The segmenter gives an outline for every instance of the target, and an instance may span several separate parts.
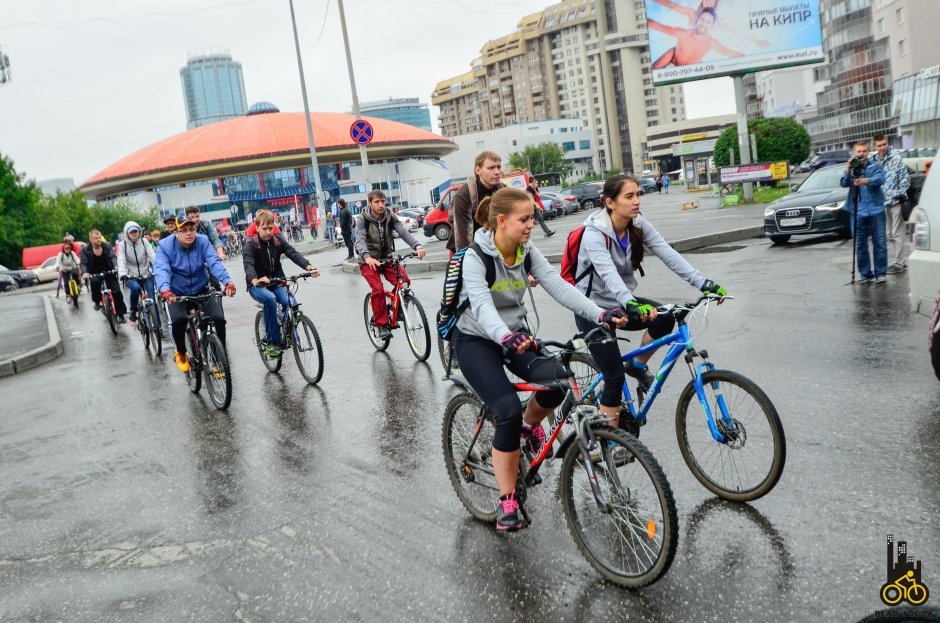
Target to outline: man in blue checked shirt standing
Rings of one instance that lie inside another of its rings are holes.
[[[876,152],[875,159],[882,164],[885,175],[885,181],[881,188],[885,198],[887,250],[889,265],[887,274],[897,274],[906,270],[909,252],[906,237],[906,220],[902,215],[902,202],[910,186],[910,178],[908,170],[901,157],[889,144],[884,135],[878,134],[873,137]]]

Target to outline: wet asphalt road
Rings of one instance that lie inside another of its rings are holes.
[[[788,448],[787,468],[773,493],[749,506],[719,502],[695,481],[679,455],[674,433],[674,403],[687,378],[680,367],[670,379],[640,437],[663,465],[676,496],[680,521],[680,546],[671,570],[654,586],[632,592],[603,582],[576,550],[554,493],[554,466],[529,503],[536,524],[508,538],[471,519],[452,492],[441,460],[440,425],[444,404],[455,391],[443,383],[435,350],[428,363],[416,363],[400,334],[386,353],[375,353],[364,334],[361,303],[367,286],[360,276],[339,272],[340,251],[313,256],[325,276],[300,288],[299,299],[320,330],[327,363],[320,387],[307,387],[289,357],[280,375],[267,374],[252,344],[255,308],[245,293],[239,262],[229,262],[241,293],[225,303],[236,392],[228,413],[214,411],[205,393],[192,395],[169,357],[153,360],[128,326],[115,338],[87,303],[77,312],[54,300],[66,353],[54,363],[0,382],[0,616],[3,621],[210,621],[375,620],[853,621],[882,607],[878,595],[885,578],[885,535],[893,532],[929,570],[940,561],[936,515],[940,505],[940,388],[927,362],[925,318],[909,314],[904,276],[885,285],[847,287],[850,247],[842,241],[823,240],[775,248],[761,240],[686,255],[705,275],[728,287],[738,299],[710,312],[707,329],[691,326],[718,366],[738,371],[758,382],[775,403],[785,426]],[[638,292],[664,302],[690,299],[696,293],[651,257]],[[572,317],[536,290],[544,336],[563,338],[575,331]],[[440,273],[416,276],[414,288],[432,316],[440,294]]]

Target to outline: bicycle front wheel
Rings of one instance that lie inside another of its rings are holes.
[[[424,309],[417,297],[409,293],[402,299],[402,316],[409,347],[418,361],[426,361],[430,355],[431,347],[431,339],[430,330]]]
[[[278,372],[282,364],[282,354],[275,357],[269,357],[265,352],[264,345],[267,338],[263,313],[263,311],[259,311],[256,315],[255,324],[255,340],[261,358],[263,363],[269,372]]]
[[[115,336],[118,333],[116,324],[116,320],[113,302],[102,298],[102,309],[103,309],[111,331]]]
[[[194,329],[188,327],[186,336],[189,365],[189,369],[186,373],[187,384],[193,393],[197,393],[200,391],[202,382],[202,363],[200,357],[200,348]]]
[[[149,319],[147,316],[147,309],[145,306],[141,306],[142,308],[137,323],[137,329],[141,336],[146,351],[150,349],[150,340]]]
[[[723,443],[716,442],[704,424],[699,400],[692,381],[685,387],[678,401],[676,415],[676,431],[681,455],[697,480],[711,492],[728,501],[743,502],[756,500],[772,490],[782,474],[786,455],[784,431],[776,410],[768,397],[754,382],[735,372],[723,370],[705,372],[702,377],[707,404],[718,428],[726,437]]]
[[[292,346],[296,363],[303,378],[310,384],[317,384],[323,375],[324,360],[320,338],[314,324],[310,318],[301,314],[295,319],[295,323],[291,330],[294,332]]]
[[[382,339],[378,337],[378,328],[375,323],[371,305],[371,294],[366,294],[364,301],[364,306],[363,311],[366,330],[370,341],[376,350],[383,351],[387,349],[391,338]]]
[[[204,336],[204,353],[205,353],[203,370],[205,375],[207,388],[212,402],[218,409],[225,410],[230,405],[232,394],[232,384],[230,367],[226,351],[220,338],[213,333],[209,333]]]
[[[162,335],[160,318],[156,307],[151,301],[144,309],[148,316],[148,323],[149,327],[151,348],[154,353],[159,357],[162,353]]]
[[[499,493],[492,461],[492,444],[495,426],[488,412],[481,412],[482,405],[473,395],[461,394],[452,399],[445,410],[442,435],[442,442],[445,465],[452,485],[463,506],[476,518],[483,522],[492,523],[496,521],[497,513],[496,509]]]
[[[587,561],[609,581],[630,588],[638,588],[656,581],[668,570],[674,557],[678,542],[678,518],[672,491],[662,470],[652,455],[640,441],[621,431],[605,425],[596,424],[591,427],[598,448],[590,455],[598,489],[596,497],[590,482],[580,444],[577,440],[568,447],[560,472],[560,492],[567,525],[578,548]]]

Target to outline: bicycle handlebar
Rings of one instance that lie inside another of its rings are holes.
[[[117,269],[110,270],[96,273],[90,273],[89,276],[91,278],[102,277],[118,273]]]
[[[187,302],[202,303],[212,298],[220,298],[223,296],[222,292],[216,290],[207,294],[183,296],[176,296],[176,303],[185,303]]]
[[[413,252],[406,255],[400,255],[382,260],[380,263],[382,266],[392,263],[400,263],[405,260],[418,257],[417,253]]]
[[[279,285],[285,286],[289,283],[297,283],[298,280],[303,279],[315,278],[311,273],[300,273],[284,278],[269,278],[269,283],[258,283],[257,285],[266,287]]]
[[[584,334],[580,333],[575,334],[571,339],[564,343],[552,340],[535,340],[539,350],[546,346],[559,349],[560,351],[569,352],[580,350],[583,346],[577,342],[581,341],[586,343],[612,341],[606,328],[602,326],[598,326]],[[606,335],[605,339],[595,339],[598,335]]]
[[[709,294],[700,296],[696,301],[679,304],[668,304],[657,307],[656,310],[659,313],[669,314],[673,316],[690,312],[700,305],[704,302],[716,301],[720,304],[726,300],[734,300],[734,297],[729,295],[722,296],[711,293]]]

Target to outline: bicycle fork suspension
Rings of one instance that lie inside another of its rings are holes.
[[[731,430],[733,423],[721,385],[717,380],[710,381],[709,384],[714,394],[717,406],[720,413],[716,414],[712,412],[706,392],[703,377],[705,373],[715,371],[717,367],[707,359],[707,352],[701,350],[700,355],[704,360],[697,366],[693,366],[691,359],[694,355],[687,353],[686,360],[693,378],[692,382],[701,407],[706,418],[707,425],[714,440],[719,443],[724,443],[728,442],[728,437],[721,429]],[[724,424],[719,428],[719,420]]]

